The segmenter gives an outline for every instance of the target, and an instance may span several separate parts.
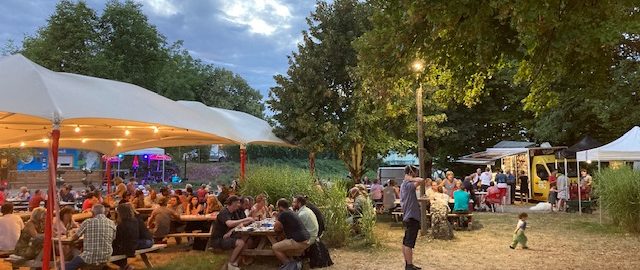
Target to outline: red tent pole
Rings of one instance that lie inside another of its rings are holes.
[[[246,164],[247,153],[246,150],[246,146],[245,144],[241,144],[240,147],[240,180],[243,181],[245,180]]]
[[[55,125],[51,134],[51,143],[49,151],[49,169],[48,167],[49,175],[48,195],[47,204],[47,211],[45,223],[45,232],[43,248],[42,269],[49,270],[49,263],[51,259],[52,243],[52,225],[56,194],[56,176],[60,133],[58,125]]]
[[[110,157],[108,157],[107,160],[106,168],[107,186],[107,193],[108,195],[111,191],[111,164]]]

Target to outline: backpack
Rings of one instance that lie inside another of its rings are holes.
[[[321,241],[317,241],[309,247],[305,252],[305,257],[308,257],[310,261],[310,268],[321,268],[328,267],[334,264],[331,259],[329,252],[325,245]]]

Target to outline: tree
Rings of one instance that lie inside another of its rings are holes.
[[[249,86],[245,79],[229,70],[208,65],[204,67],[204,85],[195,89],[195,100],[199,101],[207,105],[227,109],[242,111],[263,119],[264,106],[262,102],[262,95],[256,90]]]
[[[357,53],[351,43],[371,27],[367,19],[370,13],[369,5],[353,0],[338,0],[331,4],[319,0],[316,10],[307,18],[308,30],[303,32],[303,41],[289,58],[289,68],[286,76],[282,75],[275,76],[277,86],[271,88],[268,104],[275,113],[273,117],[277,123],[276,132],[282,136],[291,139],[308,151],[312,170],[315,154],[326,149],[333,151],[345,162],[353,178],[358,180],[364,172],[367,160],[376,159],[379,153],[385,151],[389,138],[383,124],[382,110],[375,104],[375,98],[365,92],[361,82],[353,70],[358,65]]]
[[[88,7],[84,1],[79,1],[76,3],[66,0],[62,0],[56,5],[56,9],[54,13],[47,21],[47,25],[39,29],[37,33],[33,36],[28,36],[24,39],[21,52],[29,59],[52,70],[57,71],[76,73],[80,73],[90,75],[94,75],[95,67],[92,59],[96,52],[97,46],[98,34],[96,30],[97,23],[97,17],[94,11]]]
[[[155,26],[150,24],[147,17],[142,13],[141,5],[130,0],[123,2],[113,0],[107,3],[100,20],[99,29],[101,37],[99,43],[100,49],[96,57],[100,65],[98,75],[102,77],[132,83],[153,90],[158,88],[157,81],[169,57],[166,47],[166,38],[158,32]]]

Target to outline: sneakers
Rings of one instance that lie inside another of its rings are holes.
[[[511,249],[515,249],[515,247],[510,245],[509,248]]]
[[[235,266],[231,263],[228,263],[227,266],[227,270],[239,270],[241,269],[237,266]]]

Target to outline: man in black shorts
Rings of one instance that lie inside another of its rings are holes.
[[[400,196],[401,206],[403,210],[403,221],[405,228],[405,234],[403,240],[403,245],[402,249],[405,261],[405,270],[420,270],[421,268],[413,264],[413,251],[416,242],[418,231],[420,228],[420,220],[421,216],[420,209],[416,193],[416,188],[424,184],[424,180],[416,176],[418,172],[417,168],[413,166],[405,166],[405,177],[400,189]]]
[[[238,269],[238,262],[239,256],[244,249],[246,248],[248,239],[247,237],[239,238],[235,235],[233,235],[234,230],[237,226],[250,224],[255,220],[250,217],[239,219],[236,213],[241,208],[241,201],[239,197],[235,196],[230,196],[225,203],[226,207],[218,213],[211,239],[213,247],[224,250],[233,250],[229,258],[228,269],[233,270]]]

